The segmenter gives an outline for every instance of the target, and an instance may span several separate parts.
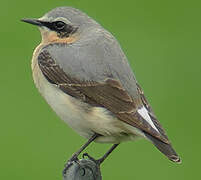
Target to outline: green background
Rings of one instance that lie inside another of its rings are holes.
[[[1,107],[0,134],[0,180],[11,180],[62,180],[61,173],[65,162],[86,140],[78,135],[59,119],[40,96],[32,81],[30,63],[33,50],[40,41],[40,35],[36,27],[20,22],[20,19],[26,17],[39,17],[51,9],[58,6],[72,6],[80,9],[95,19],[107,29],[114,34],[119,41],[131,64],[136,76],[152,106],[158,118],[166,130],[175,148],[183,161],[180,166],[169,161],[151,144],[145,140],[123,143],[102,166],[103,180],[138,179],[150,179],[176,180],[201,179],[199,171],[201,167],[200,163],[201,157],[200,129],[201,123],[200,97],[201,85],[200,81],[201,77],[201,4],[199,0],[188,1],[184,0],[126,0],[122,1],[106,0],[36,0],[32,1],[24,0],[0,1],[0,15],[1,19],[0,30],[0,81],[1,85],[0,92]],[[106,144],[93,144],[87,150],[93,157],[99,157],[111,146]]]

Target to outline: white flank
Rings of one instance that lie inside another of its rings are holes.
[[[157,128],[156,128],[149,115],[147,110],[144,106],[142,107],[141,108],[137,110],[139,114],[143,117],[143,119],[147,121],[153,128],[159,132]]]

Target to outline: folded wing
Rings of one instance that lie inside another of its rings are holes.
[[[149,115],[141,101],[141,99],[135,99],[129,95],[127,91],[123,88],[121,84],[117,79],[113,79],[109,78],[102,82],[86,81],[81,80],[71,77],[65,73],[62,69],[50,55],[48,51],[44,49],[40,54],[38,58],[38,63],[40,68],[42,72],[49,82],[57,85],[63,92],[81,100],[94,106],[104,107],[110,111],[120,120],[147,133],[165,143],[169,144],[167,137],[160,133],[157,127],[152,121]]]

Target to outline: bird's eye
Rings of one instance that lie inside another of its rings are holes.
[[[56,21],[55,23],[54,21],[54,26],[56,30],[63,30],[64,29],[66,24],[64,22],[60,21]]]

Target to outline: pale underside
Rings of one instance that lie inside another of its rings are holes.
[[[52,108],[56,112],[58,116],[80,135],[88,139],[95,133],[103,135],[96,139],[96,142],[111,143],[119,143],[123,141],[132,140],[136,139],[138,137],[145,137],[143,132],[138,129],[127,124],[119,120],[112,115],[109,111],[104,108],[100,107],[89,107],[88,112],[84,107],[89,106],[84,103],[68,95],[63,92],[55,85],[49,83],[43,75],[38,65],[37,60],[33,58],[32,64],[33,76],[34,81],[36,86],[41,94]]]

